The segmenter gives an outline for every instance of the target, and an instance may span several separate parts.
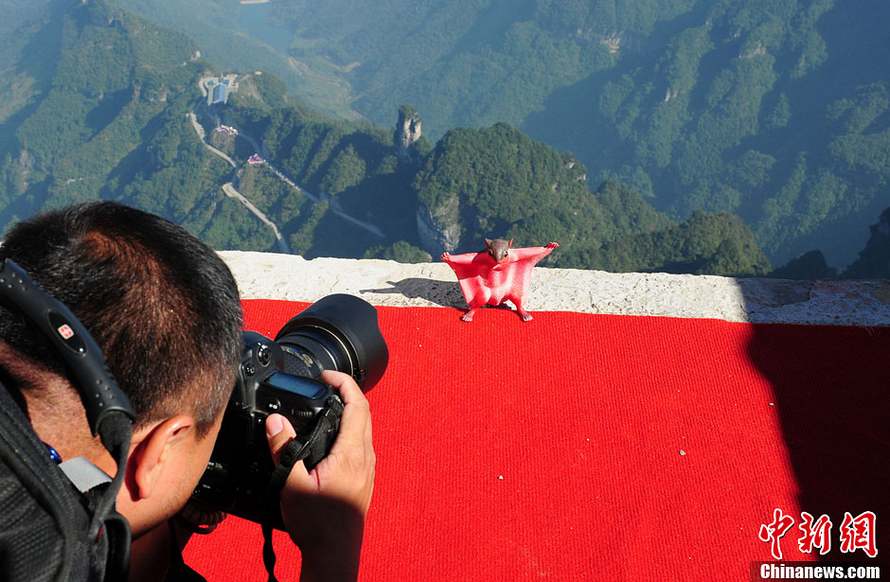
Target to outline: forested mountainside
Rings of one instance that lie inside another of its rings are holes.
[[[658,23],[681,15],[696,3],[692,0],[446,0],[388,0],[357,2],[350,0],[274,0],[265,5],[239,6],[228,0],[198,0],[184,4],[160,0],[117,0],[121,4],[152,19],[207,37],[209,56],[237,63],[242,54],[262,47],[268,56],[274,54],[297,94],[324,108],[332,106],[324,101],[338,102],[341,110],[354,109],[379,124],[389,121],[385,114],[405,102],[416,103],[427,118],[432,136],[437,138],[450,128],[468,125],[489,125],[501,120],[519,124],[529,113],[542,107],[548,94],[613,64],[609,44],[620,30],[642,39],[652,33]],[[222,39],[241,37],[229,49],[222,45]]]
[[[0,124],[0,227],[44,209],[82,200],[115,199],[156,212],[186,226],[215,247],[300,253],[309,256],[380,257],[427,261],[444,249],[455,252],[479,249],[482,237],[511,237],[519,247],[559,240],[563,247],[547,263],[567,267],[750,275],[767,273],[771,267],[750,229],[734,214],[697,212],[681,222],[658,210],[634,190],[618,182],[593,180],[587,168],[572,154],[560,152],[503,123],[480,129],[453,129],[434,145],[421,136],[420,114],[403,106],[395,132],[367,122],[336,120],[290,99],[284,84],[272,75],[255,69],[231,77],[232,89],[226,101],[209,105],[207,82],[220,75],[187,37],[158,28],[103,1],[62,2],[23,17],[0,51],[5,66],[0,88],[9,97]]]
[[[558,239],[562,246],[547,262],[554,266],[621,270],[654,270],[731,274],[765,274],[770,266],[749,230],[737,217],[722,214],[698,215],[680,225],[657,211],[635,193],[614,183],[605,183],[594,193],[588,188],[585,168],[577,161],[501,123],[485,129],[458,129],[447,133],[433,148],[421,138],[413,142],[391,132],[362,124],[324,120],[299,107],[266,108],[243,105],[222,110],[220,122],[261,144],[269,163],[244,170],[240,190],[289,232],[291,249],[304,254],[393,258],[406,261],[428,260],[442,250],[461,251],[479,250],[483,237],[513,238],[517,246],[542,244]],[[295,230],[289,225],[299,195],[311,220]],[[284,175],[304,191],[298,195],[277,174]],[[237,155],[237,143],[229,139],[227,152]]]
[[[696,209],[737,212],[751,225],[761,245],[774,262],[782,262],[810,249],[819,248],[833,265],[849,264],[866,240],[867,227],[890,202],[890,78],[886,64],[890,58],[890,37],[880,23],[890,17],[890,5],[883,2],[844,3],[827,1],[799,2],[786,0],[750,2],[708,2],[687,12],[680,30],[658,45],[627,58],[609,71],[592,77],[553,96],[547,108],[525,120],[523,127],[533,135],[576,154],[589,165],[593,176],[611,175],[651,195],[656,206],[682,216]]]
[[[867,240],[868,227],[889,203],[890,123],[888,73],[890,38],[883,23],[890,17],[890,5],[880,0],[650,0],[396,0],[357,2],[350,0],[278,0],[259,6],[241,6],[222,0],[173,3],[162,0],[118,0],[151,17],[202,31],[215,55],[236,63],[252,52],[281,70],[294,92],[341,116],[360,114],[379,124],[390,124],[391,114],[401,103],[412,103],[423,114],[428,136],[437,139],[454,127],[483,127],[503,121],[558,149],[572,152],[588,169],[592,184],[612,177],[641,193],[657,208],[680,220],[698,210],[738,213],[753,229],[756,239],[776,265],[812,249],[821,249],[829,263],[841,267],[851,262]]]
[[[0,120],[0,224],[4,225],[47,207],[103,197],[129,201],[200,229],[204,226],[192,213],[198,199],[210,189],[220,163],[206,156],[182,123],[189,103],[198,93],[193,81],[201,68],[194,60],[196,50],[186,37],[164,31],[100,3],[66,2],[33,16],[37,18],[3,38],[2,56],[5,64],[0,84],[4,107]],[[211,215],[218,205],[205,196],[204,206]],[[150,192],[139,187],[149,176],[155,183]]]
[[[870,227],[871,234],[868,242],[864,249],[860,252],[858,258],[842,275],[847,278],[871,279],[884,278],[890,278],[890,207],[882,213],[878,222]]]
[[[551,256],[550,264],[568,267],[584,266],[617,271],[655,271],[736,274],[765,274],[770,264],[755,242],[751,231],[736,217],[726,214],[697,214],[680,225],[653,208],[636,193],[614,182],[605,182],[591,195],[584,166],[570,155],[562,154],[502,123],[489,128],[453,130],[446,134],[423,164],[414,182],[418,195],[418,219],[421,239],[427,248],[437,245],[473,249],[487,232],[500,232],[522,244],[542,244],[535,241],[560,240],[560,252]]]

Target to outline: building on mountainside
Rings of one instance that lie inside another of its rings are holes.
[[[265,161],[259,154],[255,153],[249,157],[247,161],[249,165],[260,165],[265,164]]]
[[[620,54],[622,38],[622,33],[618,32],[613,32],[609,35],[601,38],[600,43],[605,46],[611,55],[615,55]],[[579,28],[579,33],[581,32]]]
[[[237,76],[233,74],[229,74],[216,78],[209,78],[204,81],[207,92],[207,105],[210,106],[218,104],[226,104],[231,93],[238,90]]]
[[[220,125],[215,128],[215,132],[223,133],[229,136],[234,137],[238,136],[238,130],[233,127],[224,125]]]
[[[209,105],[220,104],[218,103],[226,104],[228,97],[228,81],[224,81],[216,85],[215,85],[210,93],[209,101]]]

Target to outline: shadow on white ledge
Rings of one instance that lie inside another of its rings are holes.
[[[526,307],[529,311],[564,311],[599,314],[709,318],[738,322],[881,326],[890,326],[890,281],[795,281],[772,279],[750,279],[657,273],[616,273],[571,269],[552,269],[544,267],[535,269]],[[452,269],[443,263],[404,264],[393,261],[322,258],[307,260],[299,256],[257,252],[223,251],[221,255],[234,274],[243,299],[275,299],[311,302],[331,293],[347,293],[361,297],[372,304],[389,306],[466,307]]]

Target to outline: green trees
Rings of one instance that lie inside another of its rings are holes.
[[[859,254],[858,258],[844,273],[845,278],[864,278],[868,279],[881,278],[890,278],[890,208],[886,208],[882,213],[877,224],[871,226],[871,236],[866,246]]]
[[[788,279],[814,280],[823,279],[833,279],[837,277],[837,270],[828,266],[824,256],[821,251],[815,250],[806,253],[790,261],[782,267],[775,270],[769,274],[770,277]]]
[[[890,16],[887,4],[870,1],[855,11],[832,0],[805,3],[794,0],[711,3],[689,10],[670,32],[648,38],[650,51],[616,64],[607,74],[595,75],[541,113],[528,118],[522,128],[558,147],[573,150],[587,165],[593,180],[611,177],[642,186],[652,183],[653,205],[681,218],[697,210],[736,212],[753,228],[759,244],[776,261],[785,261],[814,246],[822,247],[829,262],[842,264],[852,259],[859,247],[859,232],[871,219],[868,213],[886,197],[888,151],[886,70],[881,64],[890,52],[890,44],[873,19]]]
[[[379,245],[369,248],[365,253],[363,257],[368,259],[377,258],[391,260],[402,263],[418,263],[431,262],[433,259],[430,254],[420,248],[405,241],[400,241],[388,246]]]
[[[458,205],[459,211],[439,225],[440,229],[461,232],[457,250],[476,250],[484,237],[514,238],[516,246],[540,245],[555,239],[561,243],[560,251],[548,260],[548,265],[621,271],[656,271],[706,273],[730,275],[760,275],[769,272],[769,262],[757,244],[750,229],[735,215],[697,213],[679,225],[647,204],[639,194],[614,182],[604,182],[594,194],[587,189],[585,168],[576,160],[530,138],[503,123],[490,128],[453,130],[439,142],[414,180],[419,202],[433,211],[432,215],[447,216],[436,209]]]
[[[349,144],[332,158],[325,176],[319,183],[320,190],[333,195],[338,194],[351,187],[357,186],[366,178],[367,166],[365,162],[357,153],[353,145]]]
[[[291,100],[273,75],[252,73],[241,77],[243,85],[225,108],[205,109],[196,82],[207,71],[186,38],[162,31],[99,1],[72,5],[36,33],[43,40],[58,34],[54,68],[38,87],[29,108],[11,116],[3,127],[13,137],[0,152],[1,224],[47,207],[100,198],[115,199],[160,214],[188,228],[218,249],[278,250],[272,230],[238,201],[222,194],[221,185],[231,184],[278,228],[292,251],[309,256],[378,257],[410,262],[429,261],[437,251],[420,238],[418,209],[453,205],[452,224],[437,225],[458,231],[460,250],[479,249],[483,237],[513,237],[517,246],[539,245],[557,239],[562,245],[548,265],[619,270],[659,270],[750,275],[764,273],[769,266],[748,229],[732,214],[698,214],[680,223],[657,210],[636,191],[615,181],[604,181],[594,193],[588,187],[587,168],[571,155],[559,152],[503,122],[483,129],[452,129],[433,148],[422,139],[409,156],[400,151],[392,132],[367,123],[329,119]],[[187,116],[197,112],[208,130],[217,122],[238,127],[239,135],[226,138],[225,150],[238,161],[235,169],[206,149]],[[746,185],[762,184],[779,161],[752,146],[727,173]],[[526,43],[545,56],[541,63],[575,53],[541,31],[520,22],[505,33],[510,42]],[[627,94],[618,83],[614,97],[616,115],[625,115]],[[655,185],[642,170],[632,175],[648,196]],[[741,190],[722,189],[702,195],[741,199]],[[651,159],[672,155],[672,147],[655,146]],[[825,174],[822,178],[829,195],[840,176]],[[244,160],[255,151],[268,163],[248,166]],[[688,51],[708,43],[691,34]],[[569,22],[556,18],[548,26],[565,29]],[[691,72],[676,69],[677,84]],[[837,107],[839,119],[848,114],[843,103]],[[529,70],[530,80],[549,71]],[[492,23],[504,15],[491,13]]]
[[[197,98],[196,79],[203,65],[193,60],[195,48],[185,37],[158,29],[99,0],[53,7],[43,20],[16,33],[22,46],[40,47],[39,51],[22,50],[16,68],[30,72],[38,62],[45,77],[35,89],[28,107],[6,121],[0,134],[13,137],[1,143],[0,196],[5,208],[0,214],[0,226],[45,208],[100,198],[115,199],[152,211],[182,224],[222,248],[272,248],[262,225],[219,193],[219,178],[227,173],[224,162],[207,155],[185,118],[191,102]]]

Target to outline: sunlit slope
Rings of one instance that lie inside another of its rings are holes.
[[[451,0],[444,2],[393,0],[378,2],[283,0],[246,8],[207,0],[175,8],[156,0],[139,8],[156,19],[179,20],[198,31],[215,25],[217,33],[200,33],[214,52],[234,63],[252,54],[261,62],[271,50],[292,90],[319,106],[348,116],[357,112],[378,123],[390,123],[392,112],[402,103],[412,103],[425,118],[427,134],[437,139],[451,128],[507,122],[560,149],[570,151],[587,166],[593,184],[612,176],[648,197],[654,206],[682,220],[696,210],[736,212],[752,227],[759,243],[777,265],[813,248],[821,248],[831,264],[843,267],[865,244],[869,225],[890,202],[887,188],[888,114],[887,68],[890,42],[881,25],[890,17],[890,6],[879,0],[851,4],[830,0],[749,0],[738,2],[706,0],[562,0]]]

